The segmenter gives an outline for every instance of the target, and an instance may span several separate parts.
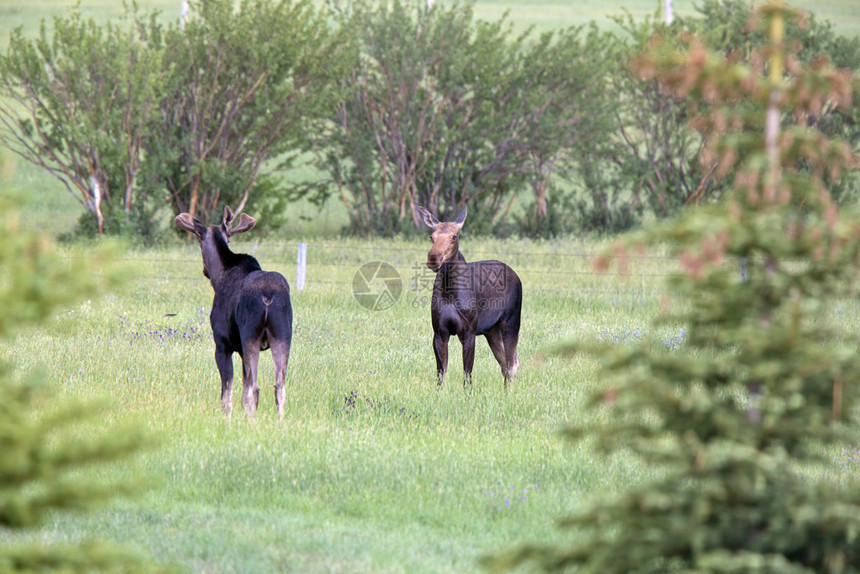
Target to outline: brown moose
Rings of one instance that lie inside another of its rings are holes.
[[[491,260],[468,263],[458,249],[458,238],[468,212],[463,209],[454,222],[441,222],[431,213],[422,207],[417,207],[418,214],[433,231],[431,236],[433,244],[427,255],[427,267],[436,272],[431,305],[431,316],[434,333],[433,346],[437,367],[437,383],[442,386],[447,369],[448,343],[450,335],[457,335],[463,347],[464,387],[470,388],[476,335],[484,335],[503,373],[505,386],[516,377],[518,366],[516,349],[519,335],[522,299],[522,284],[516,273],[507,265],[499,261]]]

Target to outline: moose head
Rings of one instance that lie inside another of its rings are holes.
[[[454,222],[440,222],[434,215],[424,208],[419,206],[417,210],[425,224],[433,230],[431,237],[433,244],[427,255],[427,267],[435,272],[439,270],[444,263],[456,259],[459,251],[459,235],[467,216],[467,210],[465,206]]]
[[[223,268],[224,247],[228,244],[230,237],[251,230],[256,224],[256,219],[244,213],[239,216],[238,225],[233,227],[237,217],[229,206],[225,206],[223,217],[220,225],[206,226],[199,220],[188,213],[180,213],[174,220],[177,226],[195,235],[200,242],[204,266],[203,274],[210,279],[221,275]]]

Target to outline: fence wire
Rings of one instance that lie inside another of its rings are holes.
[[[638,265],[677,267],[677,257],[669,255],[641,254],[628,254],[624,256],[628,269],[624,272],[597,271],[590,263],[594,258],[617,259],[621,256],[595,251],[565,252],[505,249],[503,253],[496,249],[463,249],[474,261],[484,256],[503,259],[521,275],[539,280],[524,282],[524,292],[533,297],[554,297],[575,294],[590,296],[632,296],[658,298],[666,294],[665,284],[668,279],[682,277],[682,272],[675,270],[635,270]],[[431,273],[424,265],[427,249],[420,247],[353,245],[323,241],[317,243],[308,241],[305,289],[324,287],[351,289],[354,282],[348,279],[324,277],[356,272],[363,264],[374,261],[385,261],[400,270],[406,268],[414,272],[411,277],[414,282],[418,272]],[[140,281],[174,281],[186,283],[207,281],[200,270],[201,259],[194,255],[176,257],[160,256],[156,253],[143,255],[129,254],[122,261],[155,266],[188,266],[189,273],[159,272],[132,273],[128,278]],[[264,269],[276,270],[295,280],[296,258],[299,242],[251,242],[237,245],[236,252],[245,252],[259,259]],[[736,266],[740,277],[742,264],[740,258],[727,259],[726,264]],[[72,261],[85,259],[84,255],[67,255],[65,259]],[[403,261],[403,254],[415,255],[408,264]],[[587,284],[589,280],[610,284],[603,286]],[[408,289],[410,275],[402,278]],[[529,264],[528,259],[536,259],[536,263]]]

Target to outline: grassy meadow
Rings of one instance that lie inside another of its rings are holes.
[[[478,338],[472,393],[462,391],[460,343],[451,340],[448,384],[436,389],[429,305],[431,274],[423,267],[429,242],[418,239],[350,239],[333,236],[308,240],[307,285],[301,292],[295,288],[297,240],[255,236],[253,231],[232,241],[234,250],[255,254],[265,268],[281,271],[293,284],[294,336],[288,378],[286,418],[277,423],[272,388],[275,377],[268,352],[260,365],[261,407],[255,422],[244,419],[237,391],[230,423],[220,414],[219,385],[208,318],[212,290],[203,275],[198,245],[174,240],[157,249],[127,249],[123,261],[130,267],[124,288],[92,298],[63,312],[49,326],[31,329],[0,345],[0,360],[15,365],[18,377],[41,376],[58,400],[101,399],[112,405],[103,412],[103,432],[136,424],[158,442],[130,465],[79,470],[86,477],[105,482],[143,481],[148,487],[136,498],[118,500],[91,514],[57,513],[42,529],[14,539],[75,543],[94,537],[128,546],[182,571],[210,573],[281,572],[475,572],[482,557],[527,542],[563,542],[576,535],[558,528],[555,521],[597,496],[609,495],[655,472],[625,457],[597,458],[588,442],[570,443],[559,435],[566,424],[592,421],[603,414],[586,406],[588,396],[602,387],[593,356],[557,357],[551,350],[567,341],[643,342],[654,347],[680,351],[686,338],[682,326],[650,324],[667,300],[676,305],[662,283],[677,267],[659,248],[631,261],[628,277],[595,274],[588,259],[607,245],[594,241],[495,240],[469,237],[468,222],[460,244],[467,259],[501,258],[516,268],[524,285],[519,377],[507,392],[485,340]],[[364,264],[379,261],[393,265],[401,279],[401,295],[393,306],[370,311],[352,296],[355,274]],[[858,302],[834,302],[833,315],[846,328],[858,329]],[[852,453],[837,453],[846,477],[857,472],[860,462]],[[64,246],[70,261],[92,246]],[[0,531],[0,543],[14,537]]]
[[[129,465],[79,471],[97,481],[141,480],[149,486],[137,497],[115,501],[94,513],[57,513],[42,529],[20,536],[0,530],[0,544],[13,539],[74,543],[93,537],[126,545],[182,571],[206,573],[327,572],[476,572],[481,557],[526,542],[566,542],[576,535],[558,528],[555,521],[597,496],[614,493],[654,472],[625,457],[597,458],[587,442],[571,444],[559,436],[566,424],[587,422],[603,415],[587,408],[586,398],[602,386],[592,356],[557,357],[551,350],[565,341],[645,342],[657,348],[679,349],[684,343],[683,327],[650,325],[668,296],[662,281],[677,267],[660,249],[631,261],[629,277],[595,274],[588,259],[607,244],[571,238],[551,241],[503,240],[470,237],[467,221],[460,245],[468,260],[500,258],[516,269],[524,285],[519,377],[507,392],[485,340],[478,338],[472,393],[462,391],[460,343],[451,339],[448,384],[436,389],[429,302],[431,276],[424,266],[427,240],[342,238],[337,234],[346,216],[334,201],[318,213],[308,205],[295,206],[282,233],[263,236],[253,231],[234,240],[233,250],[255,254],[265,269],[281,271],[293,285],[294,335],[288,375],[287,412],[283,423],[276,422],[271,359],[267,352],[260,360],[260,409],[256,422],[244,420],[236,381],[233,419],[228,423],[220,413],[220,388],[208,318],[212,295],[196,245],[173,237],[156,249],[127,248],[123,262],[130,267],[125,287],[66,310],[49,325],[21,332],[14,341],[0,341],[0,361],[12,364],[20,378],[38,374],[60,402],[80,398],[107,399],[103,432],[130,424],[141,426],[158,442]],[[0,193],[19,196],[24,227],[55,235],[71,229],[81,210],[60,185],[35,169],[9,157],[11,166],[0,177]],[[604,19],[627,5],[635,15],[651,13],[659,3],[643,0],[529,2],[484,0],[476,5],[480,17],[494,18],[507,8],[517,25],[535,24],[539,29]],[[402,279],[400,297],[391,308],[369,311],[353,298],[353,279],[362,265],[378,260],[394,265]],[[40,18],[62,13],[74,0],[38,0],[28,3],[0,1],[0,34],[5,42],[12,26],[36,30]],[[845,33],[860,33],[857,0],[806,0],[796,5],[811,7]],[[858,302],[834,302],[833,315],[843,327],[858,329]],[[110,18],[122,11],[118,1],[82,1],[81,8],[99,18]],[[296,290],[297,242],[308,242],[307,286]],[[140,5],[178,13],[180,0],[140,0]],[[848,454],[834,453],[845,460],[845,473],[856,473],[860,462]],[[63,246],[71,262],[92,245]],[[674,0],[677,12],[691,12],[694,0]],[[241,361],[233,359],[240,379]]]
[[[109,504],[107,509],[90,514],[59,514],[33,537],[41,540],[74,542],[93,536],[127,545],[194,572],[472,572],[481,556],[526,541],[565,540],[553,522],[597,493],[610,493],[648,474],[627,460],[596,460],[586,444],[570,445],[558,433],[569,422],[592,416],[583,409],[586,397],[602,383],[594,377],[595,361],[586,356],[563,360],[548,351],[567,340],[651,341],[655,345],[677,347],[684,341],[678,328],[649,329],[649,320],[658,310],[661,276],[673,271],[672,261],[659,255],[636,262],[627,281],[593,274],[587,257],[600,247],[594,243],[471,239],[464,233],[461,246],[468,259],[503,258],[519,272],[525,286],[519,379],[505,393],[501,374],[483,338],[478,341],[472,393],[463,392],[460,345],[452,339],[448,384],[437,390],[428,302],[432,275],[423,267],[428,242],[416,240],[321,239],[308,242],[307,288],[295,290],[296,242],[254,238],[253,232],[234,241],[234,250],[256,254],[265,268],[282,271],[293,284],[294,339],[288,376],[287,415],[280,425],[275,419],[272,361],[267,353],[262,358],[260,413],[253,424],[245,420],[235,391],[233,420],[227,423],[220,414],[219,383],[208,322],[211,288],[202,273],[198,246],[181,244],[145,251],[129,250],[124,260],[131,268],[125,289],[98,296],[62,313],[52,325],[28,331],[0,349],[0,358],[15,365],[21,377],[40,371],[59,400],[106,397],[113,408],[105,412],[105,430],[131,423],[142,425],[160,443],[131,466],[93,473],[96,480],[143,479],[151,484],[139,498]],[[360,306],[352,294],[353,277],[364,263],[382,260],[394,266],[402,279],[401,297],[391,308],[373,311]],[[69,248],[70,259],[86,247]]]

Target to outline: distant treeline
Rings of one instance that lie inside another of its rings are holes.
[[[80,233],[118,233],[150,238],[169,209],[213,221],[226,205],[251,211],[275,227],[291,201],[304,197],[320,204],[334,195],[346,205],[352,233],[394,234],[417,228],[415,206],[422,205],[446,219],[468,203],[471,228],[490,234],[554,235],[586,231],[615,232],[637,226],[644,217],[666,218],[688,205],[717,200],[732,188],[732,171],[721,168],[709,146],[712,133],[697,128],[696,115],[711,108],[709,101],[689,101],[662,90],[635,58],[657,35],[680,47],[699,41],[756,71],[766,65],[749,57],[764,39],[747,27],[751,4],[738,0],[704,0],[694,16],[663,25],[657,14],[642,22],[620,17],[620,33],[599,30],[595,24],[540,34],[516,34],[505,16],[494,22],[476,20],[471,2],[428,6],[425,0],[365,1],[319,5],[308,1],[248,0],[192,0],[188,21],[164,24],[157,13],[142,13],[131,7],[124,18],[101,25],[73,10],[31,40],[16,29],[0,62],[0,143],[56,176],[85,208],[79,226]],[[796,61],[808,63],[824,58],[849,71],[860,71],[860,39],[842,37],[810,14],[788,25],[787,36]],[[815,114],[799,113],[781,118],[786,125],[817,127],[829,136],[845,138],[855,149],[860,139],[858,104],[844,112],[821,100]],[[845,174],[831,192],[841,203],[857,197],[860,186],[857,172]]]

